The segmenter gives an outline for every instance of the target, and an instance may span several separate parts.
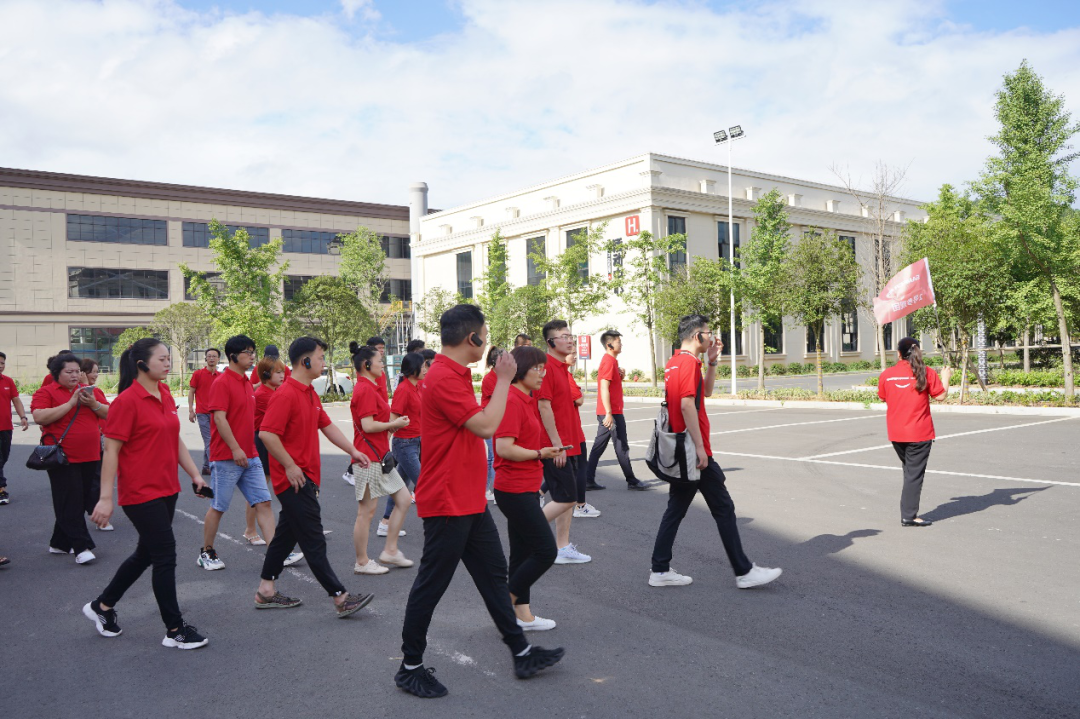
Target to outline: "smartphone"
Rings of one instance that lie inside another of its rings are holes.
[[[200,489],[193,481],[192,483],[193,492],[198,496],[210,499],[214,499],[214,493],[212,489],[208,485]]]
[[[91,394],[92,396],[93,391],[93,387],[91,386],[84,386],[80,388],[80,392],[81,391],[87,394]]]
[[[569,450],[574,448],[573,445],[566,445],[559,448],[562,450]]]

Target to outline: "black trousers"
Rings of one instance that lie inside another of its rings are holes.
[[[530,589],[553,564],[557,556],[556,542],[549,523],[540,507],[536,492],[516,493],[504,492],[496,488],[494,492],[498,508],[507,519],[507,530],[510,549],[508,590],[516,599],[515,604],[530,604]]]
[[[667,572],[670,568],[674,541],[681,522],[696,495],[700,491],[705,500],[716,523],[723,546],[736,576],[741,576],[752,570],[752,564],[743,551],[737,526],[734,504],[725,486],[726,478],[718,464],[710,456],[708,465],[701,473],[701,479],[696,485],[688,483],[670,484],[668,505],[661,522],[654,546],[652,561],[652,572]]]
[[[255,435],[255,444],[257,453],[263,468],[264,474],[267,478],[270,476],[269,456],[267,448],[260,438],[258,432]]]
[[[291,487],[277,494],[281,507],[273,539],[267,549],[261,574],[262,580],[275,581],[282,573],[285,560],[298,544],[313,575],[330,596],[338,596],[347,592],[332,569],[327,557],[326,542],[321,521],[321,509],[318,499],[318,489],[314,482],[308,480],[298,493]]]
[[[171,495],[140,504],[122,506],[123,511],[138,532],[139,538],[135,551],[119,567],[110,583],[98,598],[99,602],[110,607],[115,606],[149,566],[153,566],[152,587],[162,620],[168,630],[177,628],[183,620],[178,604],[175,579],[176,557],[176,541],[171,527],[178,495]]]
[[[84,515],[92,513],[100,495],[100,461],[68,463],[48,470],[55,520],[50,546],[62,550],[71,550],[76,554],[96,546],[90,535]]]
[[[504,641],[515,655],[524,651],[528,645],[511,605],[507,583],[507,566],[498,532],[489,511],[485,508],[484,513],[461,516],[441,516],[424,518],[424,545],[417,575],[408,598],[402,631],[404,664],[421,664],[427,644],[427,633],[435,609],[448,587],[460,561],[466,567]]]
[[[598,427],[596,436],[591,452],[588,457],[587,483],[594,483],[598,462],[605,451],[609,442],[613,439],[616,456],[625,478],[628,483],[637,481],[630,462],[625,420],[624,414],[613,414],[614,427],[610,429],[603,425],[604,416],[597,415]]]
[[[580,442],[580,453],[576,458],[575,474],[577,503],[582,505],[586,502],[587,464],[587,458],[588,454],[586,441]]]
[[[901,515],[903,520],[913,520],[917,517],[920,502],[922,486],[926,468],[933,441],[929,441],[908,443],[904,442],[892,442],[893,446],[903,466],[903,487],[901,497]]]
[[[0,488],[7,487],[7,481],[4,472],[4,467],[10,455],[10,450],[13,434],[13,430],[0,430]]]

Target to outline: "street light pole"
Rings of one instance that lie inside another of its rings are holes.
[[[743,137],[744,133],[740,125],[730,127],[727,131],[721,130],[714,133],[714,139],[717,144],[727,144],[728,156],[728,227],[727,238],[730,256],[730,271],[734,273],[735,265],[734,249],[732,178],[732,154],[731,146],[734,141]],[[736,319],[734,289],[732,284],[730,288],[730,329],[729,336],[730,342],[731,374],[731,395],[737,395],[736,340]]]

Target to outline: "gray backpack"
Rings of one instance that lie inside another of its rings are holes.
[[[695,483],[699,481],[701,471],[697,468],[696,449],[693,439],[688,432],[671,432],[668,407],[666,401],[661,404],[659,413],[654,424],[654,430],[645,457],[646,464],[658,479],[670,483]],[[695,399],[695,408],[700,409],[703,390],[703,379],[699,377]]]

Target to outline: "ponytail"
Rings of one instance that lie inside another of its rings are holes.
[[[916,390],[921,393],[926,390],[927,384],[927,368],[923,358],[921,348],[916,344],[911,347],[906,358],[910,365],[916,379]]]
[[[358,352],[361,347],[358,342],[354,341],[350,341],[349,345],[349,349],[350,357],[354,355]]]
[[[119,362],[119,371],[118,394],[123,392],[131,386],[137,378],[140,371],[145,371],[146,363],[150,358],[153,350],[156,346],[162,344],[160,340],[151,337],[138,340],[122,353]]]

